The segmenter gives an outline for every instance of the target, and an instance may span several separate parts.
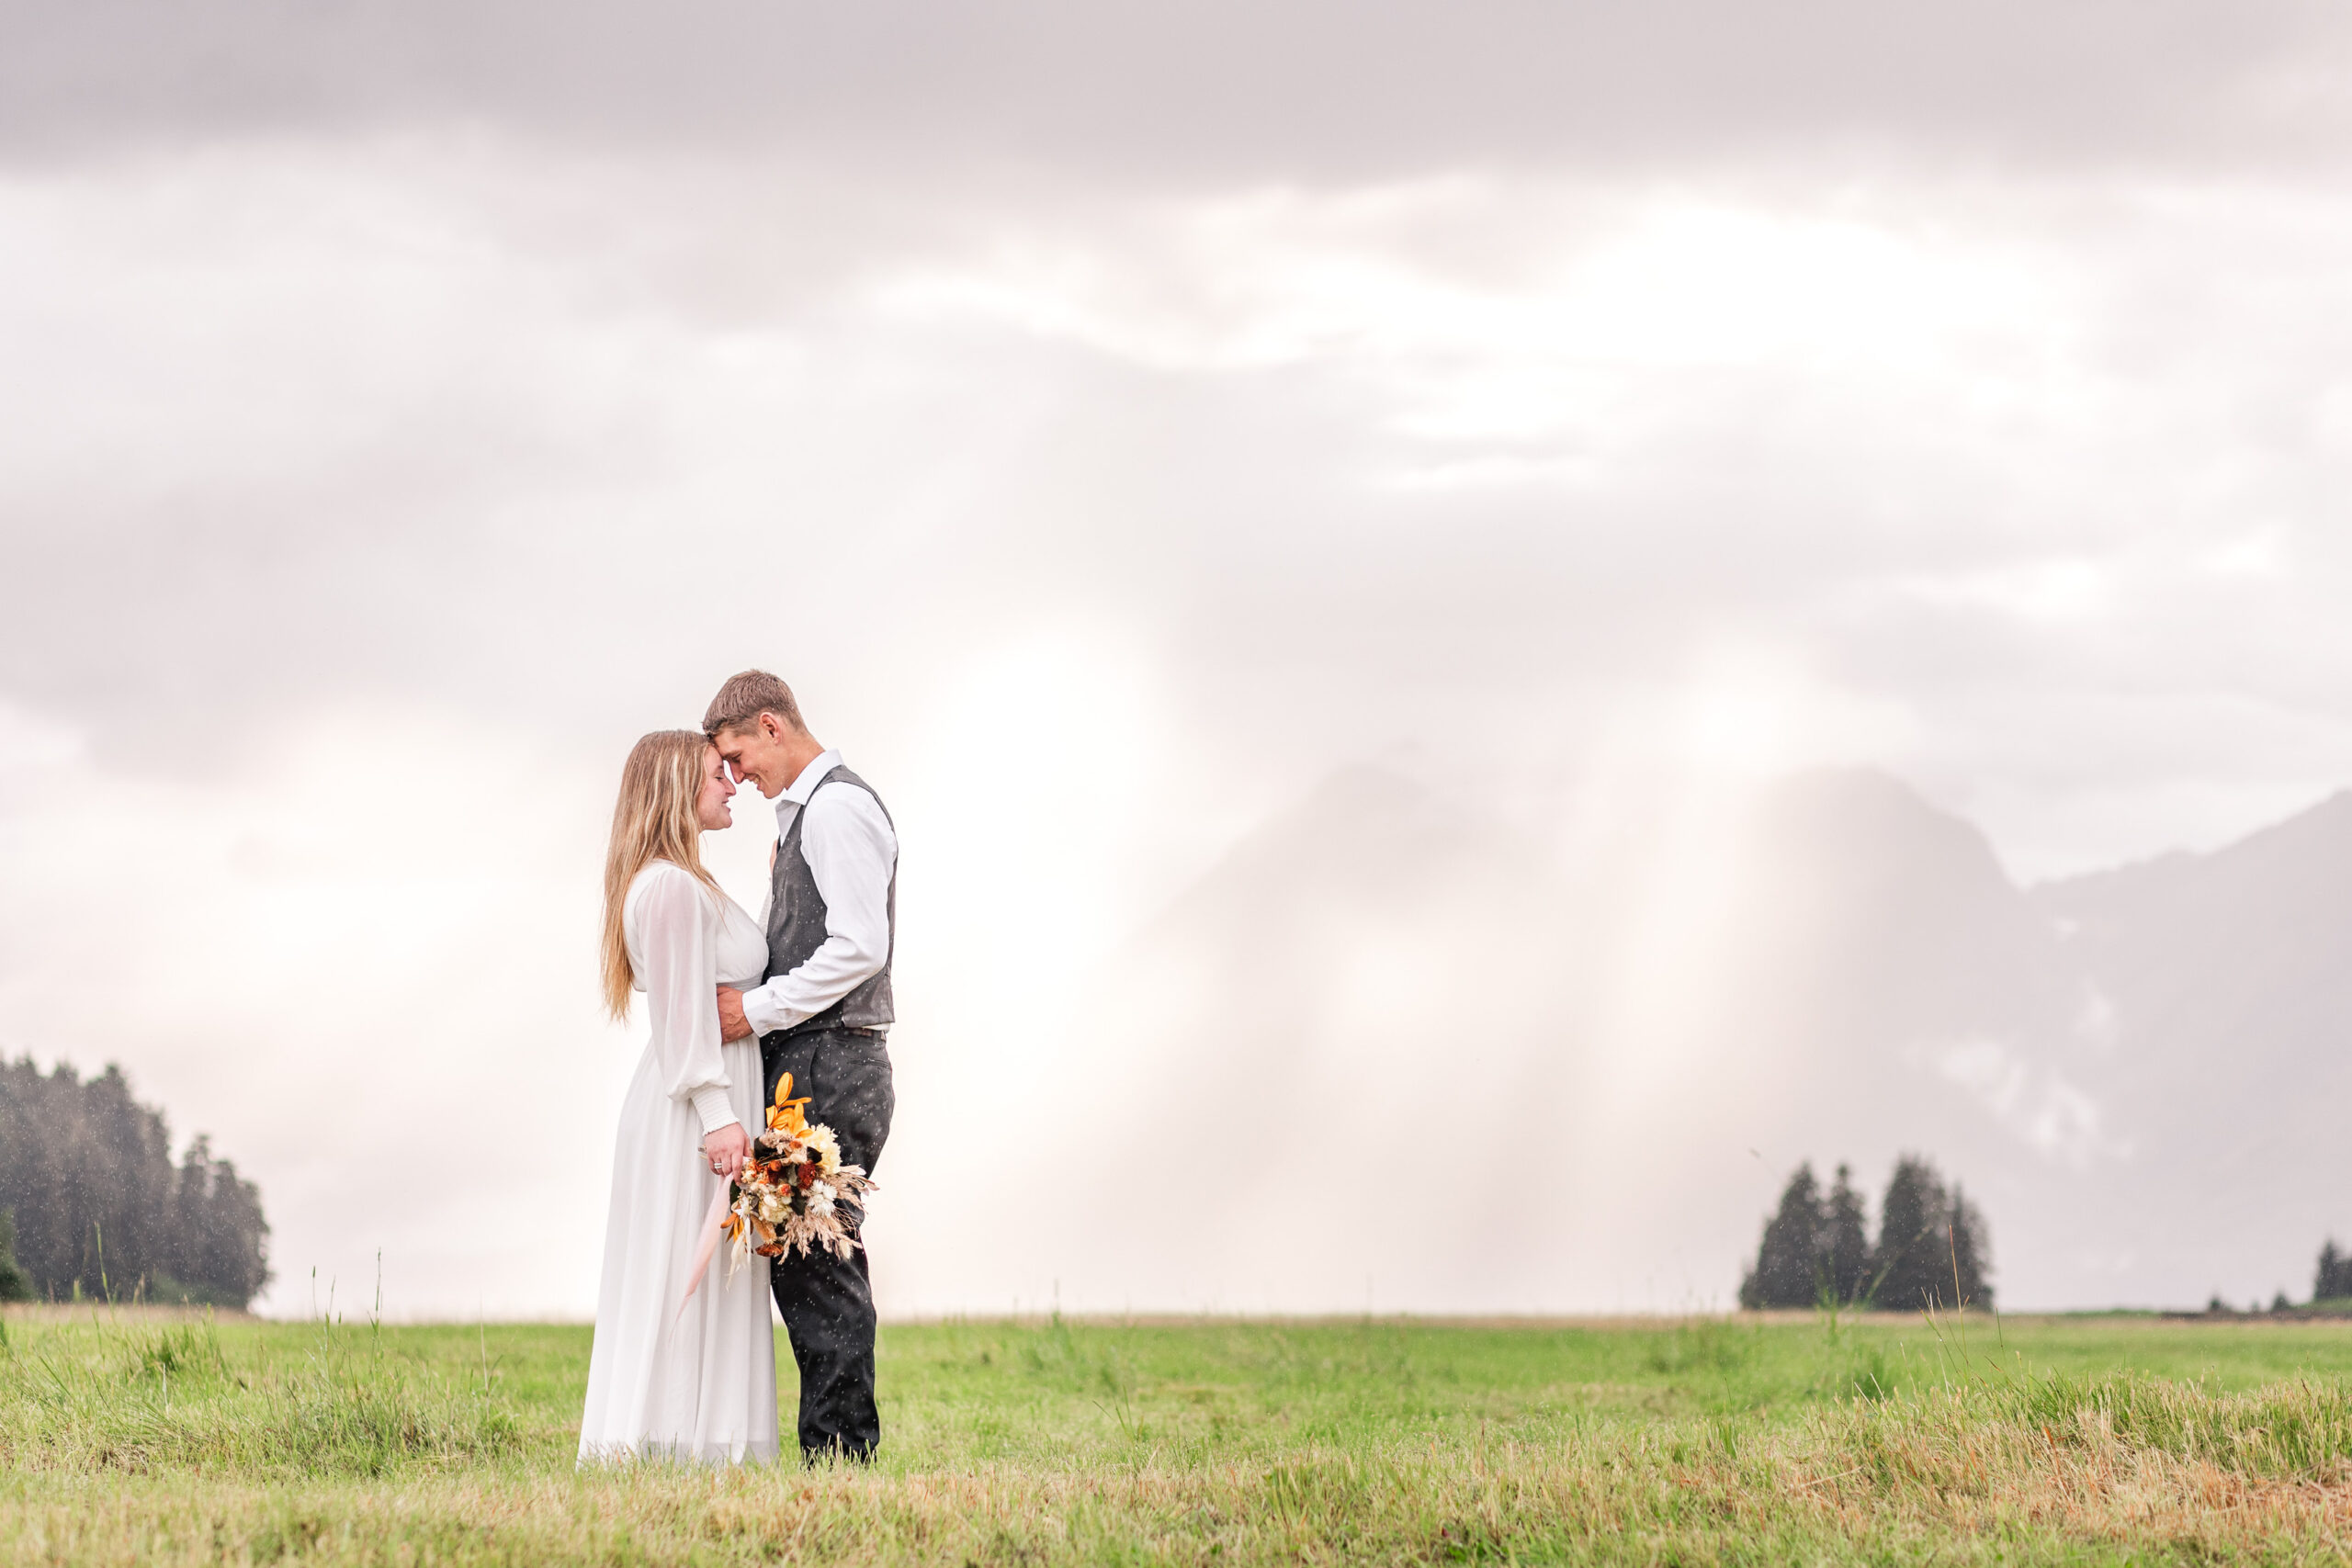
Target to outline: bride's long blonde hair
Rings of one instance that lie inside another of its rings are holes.
[[[646,734],[634,746],[624,765],[605,861],[602,963],[603,1000],[615,1020],[626,1019],[635,979],[628,952],[624,929],[624,908],[631,883],[649,862],[661,858],[680,865],[717,895],[720,890],[701,862],[696,802],[704,780],[703,764],[710,741],[698,730],[670,730]]]

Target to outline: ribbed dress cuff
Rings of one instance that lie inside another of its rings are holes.
[[[711,1133],[741,1120],[730,1103],[729,1089],[723,1085],[707,1085],[692,1091],[691,1100],[705,1133]]]

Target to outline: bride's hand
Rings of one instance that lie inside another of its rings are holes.
[[[750,1146],[749,1134],[739,1122],[705,1134],[703,1148],[714,1175],[730,1175],[740,1168]]]

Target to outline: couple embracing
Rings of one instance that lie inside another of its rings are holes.
[[[650,1035],[621,1110],[602,1280],[579,1453],[582,1462],[650,1458],[716,1463],[774,1460],[779,1450],[770,1292],[788,1331],[801,1382],[798,1440],[803,1458],[870,1459],[881,1435],[874,1392],[876,1321],[865,1251],[709,1259],[698,1284],[691,1272],[712,1198],[739,1166],[786,1072],[810,1121],[834,1129],[842,1162],[873,1170],[888,1134],[895,1100],[886,1034],[891,1021],[897,843],[890,818],[873,790],[808,731],[789,687],[756,670],[729,679],[709,705],[702,729],[656,732],[639,740],[625,764],[605,868],[604,999],[616,1019],[643,992]],[[702,865],[698,835],[729,827],[738,778],[775,800],[780,829],[764,919],[755,919],[723,893]]]

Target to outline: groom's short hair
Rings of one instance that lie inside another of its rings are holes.
[[[750,670],[729,678],[707,709],[703,726],[706,735],[715,738],[723,732],[752,728],[761,712],[772,713],[797,731],[807,732],[793,693],[782,679],[763,671]]]

